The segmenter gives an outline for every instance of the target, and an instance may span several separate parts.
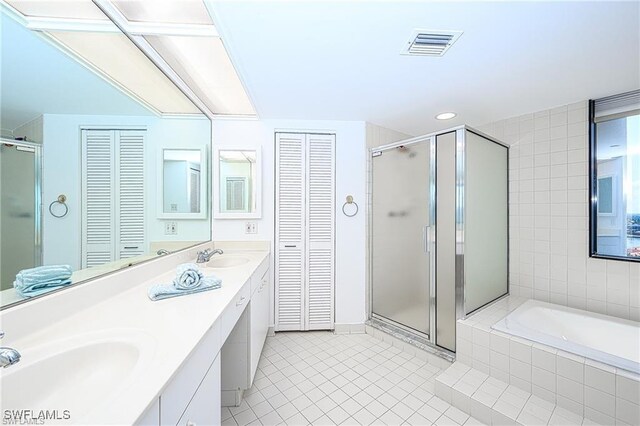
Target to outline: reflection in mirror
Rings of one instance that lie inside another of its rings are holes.
[[[32,4],[16,0],[1,5],[0,159],[0,304],[5,307],[12,303],[73,284],[153,258],[164,250],[174,251],[211,239],[206,183],[209,172],[205,154],[211,142],[211,123],[171,81],[113,25],[100,24],[94,32],[90,24],[67,31],[31,30],[24,25],[33,17],[22,15],[16,8]],[[168,162],[182,163],[185,176],[169,175],[164,178],[164,152]],[[181,214],[191,214],[197,217],[165,219],[162,198],[167,198],[167,208]],[[82,2],[84,7],[108,20],[92,2]],[[171,188],[160,186],[163,181],[173,184]]]
[[[597,256],[623,258],[640,261],[640,90],[615,97],[600,99],[592,102],[593,130],[592,148],[595,164],[592,163],[593,189],[596,193],[592,195],[592,253]]]
[[[218,172],[215,195],[216,200],[216,218],[260,218],[259,205],[259,179],[260,173],[259,150],[245,150],[217,149],[215,155]]]
[[[164,149],[162,163],[163,176],[162,211],[167,218],[171,214],[178,214],[181,218],[197,217],[206,214],[202,202],[206,195],[206,186],[205,159],[204,150],[186,149]]]

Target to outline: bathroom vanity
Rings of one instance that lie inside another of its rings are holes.
[[[220,406],[240,404],[244,390],[251,386],[269,327],[270,285],[270,256],[268,243],[214,243],[214,247],[223,248],[225,253],[200,266],[206,275],[215,275],[224,281],[221,289],[157,301],[148,300],[147,291],[152,284],[170,282],[178,264],[193,260],[197,250],[212,247],[210,243],[148,263],[129,271],[119,272],[80,286],[2,312],[2,328],[7,333],[2,345],[16,348],[22,355],[21,362],[0,372],[2,410],[68,410],[71,418],[53,422],[59,424],[129,424],[152,425],[168,424],[197,425],[220,423]],[[27,389],[25,383],[37,383],[37,389]],[[38,318],[33,317],[34,309],[38,309]]]
[[[212,425],[220,423],[220,405],[231,406],[241,404],[243,391],[251,387],[269,327],[269,254],[249,252],[232,252],[219,258],[213,258],[211,262],[223,261],[229,259],[231,263],[247,260],[244,264],[224,266],[224,269],[243,269],[243,273],[253,272],[243,284],[244,278],[227,284],[239,289],[181,367],[151,406],[136,423],[142,425],[176,424],[183,425]],[[217,275],[222,276],[224,272]]]

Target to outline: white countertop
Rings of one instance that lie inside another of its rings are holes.
[[[22,358],[21,362],[1,372],[0,381],[6,376],[27,368],[47,352],[64,350],[65,340],[78,338],[88,341],[103,339],[110,343],[110,338],[140,341],[139,365],[131,377],[122,381],[117,392],[112,392],[99,404],[71,417],[65,424],[133,424],[153,403],[208,331],[217,321],[226,307],[232,302],[240,289],[269,254],[268,250],[225,250],[225,255],[237,254],[249,258],[249,262],[239,266],[218,269],[202,268],[205,275],[217,275],[223,283],[220,289],[152,302],[147,295],[148,287],[158,283],[170,283],[175,275],[175,267],[142,283],[133,283],[131,288],[80,311],[72,312],[62,320],[46,325],[27,335],[12,339],[10,346],[20,351]],[[68,409],[59,400],[57,407],[32,407],[26,400],[24,406],[1,408],[38,409]],[[4,386],[2,393],[13,391]],[[74,395],[70,392],[69,401]]]

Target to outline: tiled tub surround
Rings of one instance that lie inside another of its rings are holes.
[[[622,262],[588,257],[588,114],[587,101],[501,120],[477,128],[482,131],[510,145],[509,174],[510,218],[510,291],[512,295],[535,299],[637,321],[640,321],[640,263]]]
[[[464,370],[464,365],[472,368],[472,373],[466,372],[462,376],[470,374],[472,384],[479,380],[483,383],[491,378],[501,382],[521,398],[511,399],[512,405],[504,412],[518,410],[518,415],[524,408],[523,396],[529,395],[539,406],[547,404],[547,412],[556,404],[567,411],[602,424],[622,424],[635,425],[640,424],[640,377],[636,374],[556,349],[552,347],[492,330],[490,327],[527,300],[519,297],[509,296],[491,305],[457,324],[457,361],[454,365],[458,372]],[[487,393],[492,396],[501,389],[488,388]],[[464,389],[468,378],[457,387]],[[476,416],[479,420],[486,421],[481,414]],[[497,385],[492,379],[487,385]]]
[[[525,302],[504,318],[493,325],[491,329],[553,347],[636,374],[640,374],[640,324],[637,322],[531,299]]]

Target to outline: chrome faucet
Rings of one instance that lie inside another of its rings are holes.
[[[0,367],[5,368],[15,364],[20,361],[21,356],[18,351],[12,348],[6,347],[0,347]],[[4,338],[4,332],[0,331],[0,339]]]
[[[165,249],[160,249],[157,251],[157,255],[161,256],[163,255],[167,255],[171,253],[171,252]]]
[[[196,263],[204,263],[209,261],[213,255],[218,254],[223,254],[223,250],[219,249],[211,250],[212,249],[207,249],[203,251],[199,251],[197,254],[197,258]]]

